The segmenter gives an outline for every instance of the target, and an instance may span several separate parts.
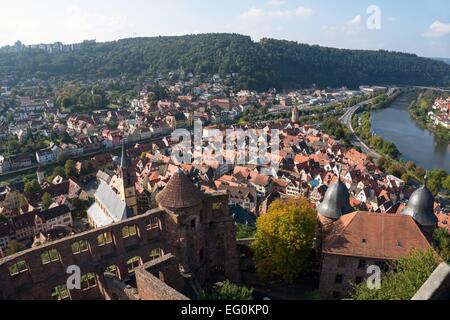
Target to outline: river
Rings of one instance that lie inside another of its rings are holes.
[[[414,94],[406,93],[399,97],[388,107],[384,109],[378,110],[372,112],[372,129],[374,133],[394,143],[407,161],[411,160],[420,166],[428,170],[435,169],[443,169],[450,173],[450,145],[439,141],[435,137],[432,132],[421,128],[414,120],[409,113],[408,108],[410,104],[416,97]]]

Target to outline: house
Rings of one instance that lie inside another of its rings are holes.
[[[15,237],[17,241],[25,241],[33,239],[35,235],[35,219],[34,221],[35,216],[33,212],[25,213],[21,215],[12,218],[11,221],[12,227],[15,233]]]
[[[46,164],[51,163],[56,161],[56,157],[54,152],[50,149],[52,148],[45,148],[47,149],[43,149],[36,152],[36,158],[38,163],[41,164]]]
[[[252,186],[256,188],[258,198],[259,197],[264,197],[270,193],[271,193],[273,185],[271,177],[269,176],[258,174],[254,174],[250,181],[249,181]]]
[[[350,204],[349,193],[343,182],[334,185],[328,190],[324,200],[317,208],[321,228],[322,238],[319,245],[319,250],[321,258],[321,271],[319,289],[324,296],[339,299],[347,297],[351,291],[353,283],[361,284],[368,275],[368,267],[373,266],[378,267],[382,273],[389,271],[390,263],[408,254],[413,250],[425,250],[432,249],[432,234],[437,226],[438,220],[434,213],[434,199],[430,191],[425,187],[418,189],[412,196],[405,210],[400,214],[388,214],[358,211],[353,213]]]
[[[70,208],[66,205],[61,205],[47,210],[41,211],[35,213],[35,234],[44,233],[54,228],[63,226],[67,227],[71,227],[73,224],[72,216]]]
[[[16,155],[11,157],[8,159],[9,163],[10,170],[16,170],[29,167],[32,165],[32,161],[31,157],[27,154],[19,154],[21,155]]]
[[[9,222],[7,221],[3,221],[5,222],[0,222],[0,252],[6,252],[8,248],[9,242],[11,240],[12,232],[11,226]],[[1,255],[0,253],[0,257],[1,259]]]
[[[254,188],[237,186],[233,186],[222,184],[218,190],[225,190],[229,195],[229,205],[238,205],[247,210],[252,212],[256,209],[257,201],[256,189]]]

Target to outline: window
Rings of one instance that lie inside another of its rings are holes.
[[[214,204],[213,202],[212,209],[215,210],[220,210],[222,207],[222,202],[215,202]]]
[[[162,255],[162,250],[158,248],[159,249],[155,249],[151,251],[150,256],[150,260],[155,260],[161,257]]]
[[[9,266],[8,270],[9,269],[10,276],[15,276],[25,272],[29,270],[28,269],[26,262],[23,260],[21,260],[10,266]]]
[[[60,259],[58,251],[55,249],[51,249],[53,250],[45,251],[45,252],[41,254],[41,258],[42,264],[49,264],[53,262],[59,261]]]
[[[122,235],[124,239],[136,236],[137,234],[137,228],[134,224],[134,226],[127,226],[122,229]]]
[[[192,219],[190,225],[191,223],[191,230],[195,230],[196,226],[196,219]]]
[[[116,278],[120,279],[119,274],[119,270],[117,266],[116,265],[112,265],[108,267],[107,267],[106,271],[109,273],[114,274]]]
[[[156,217],[150,217],[148,226],[147,226],[149,230],[155,229],[159,228],[159,219]]]
[[[89,245],[87,241],[81,240],[72,244],[72,251],[74,255],[80,254],[80,253],[89,251]]]
[[[112,243],[112,236],[110,232],[108,232],[106,233],[101,234],[97,237],[98,245],[100,246],[104,246]]]
[[[51,296],[53,300],[65,300],[69,298],[70,297],[69,292],[67,289],[66,285],[62,285],[55,287],[52,291]]]
[[[199,252],[199,260],[202,261],[203,261],[204,257],[204,251],[202,248]]]
[[[367,264],[366,260],[359,260],[358,269],[366,269],[366,264]]]
[[[341,284],[343,281],[343,275],[341,274],[337,274],[335,278],[335,283],[337,284]]]
[[[86,291],[97,286],[96,275],[93,273],[89,273],[87,274],[82,276],[81,279],[81,287],[83,291]]]
[[[141,261],[140,257],[134,257],[127,261],[128,271],[130,274],[133,273],[134,273],[134,269],[140,266],[141,262]]]

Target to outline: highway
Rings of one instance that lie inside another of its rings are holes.
[[[352,134],[352,143],[354,146],[358,146],[362,149],[363,153],[364,153],[370,156],[374,159],[378,159],[382,157],[379,153],[372,149],[368,146],[355,134],[354,129],[352,125],[352,119],[354,114],[361,108],[369,104],[373,99],[369,99],[358,104],[348,109],[340,119],[343,124],[348,127]],[[388,89],[388,96],[390,97],[397,92],[398,88],[393,87]]]

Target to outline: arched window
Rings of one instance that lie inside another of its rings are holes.
[[[122,236],[124,239],[136,236],[137,234],[137,229],[136,225],[132,226],[125,226],[122,230]]]
[[[117,265],[112,265],[110,266],[105,270],[109,273],[113,274],[118,279],[120,279],[120,271]]]
[[[87,241],[81,240],[80,241],[74,242],[72,245],[72,251],[74,255],[76,255],[85,252],[89,251],[89,245]]]
[[[138,267],[142,264],[142,261],[140,257],[137,256],[132,258],[127,261],[128,271],[130,274],[134,273],[134,269]]]
[[[66,300],[70,298],[70,295],[66,285],[62,285],[55,287],[52,291],[51,296],[53,300]]]
[[[150,252],[150,260],[155,260],[159,258],[163,255],[163,253],[162,249],[158,248],[153,250]]]
[[[106,233],[101,234],[97,237],[98,245],[100,246],[104,246],[112,243],[112,236],[110,232],[108,232]]]
[[[11,277],[16,276],[25,272],[28,271],[28,268],[26,263],[25,260],[22,260],[15,263],[8,267],[9,272]]]
[[[96,275],[93,273],[89,273],[84,275],[81,277],[81,288],[84,292],[85,291],[89,290],[97,286],[97,284]]]
[[[56,249],[52,249],[44,252],[41,254],[41,258],[42,264],[46,265],[47,264],[51,264],[49,263],[60,261],[60,258],[59,253]]]

